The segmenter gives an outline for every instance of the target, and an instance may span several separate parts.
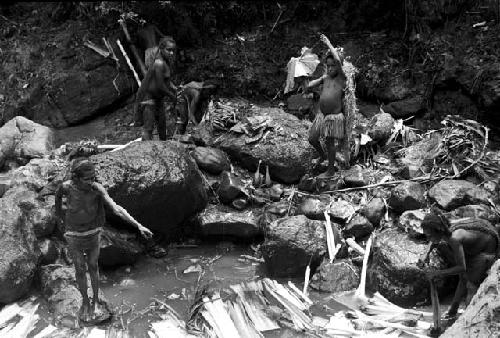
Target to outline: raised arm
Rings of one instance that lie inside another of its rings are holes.
[[[113,210],[116,215],[117,215],[125,221],[135,226],[143,237],[147,238],[151,238],[153,234],[151,231],[142,225],[129,214],[124,208],[117,204],[115,202],[109,195],[104,187],[98,183],[94,183],[93,188],[100,192],[103,198],[106,205]]]
[[[306,85],[306,89],[309,89],[317,86],[323,83],[323,81],[326,76],[325,74],[317,79],[311,81]]]
[[[340,56],[339,55],[337,51],[333,46],[328,38],[323,34],[321,34],[320,37],[321,41],[327,46],[335,59],[339,62],[341,62]]]

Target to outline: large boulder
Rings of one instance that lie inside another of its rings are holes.
[[[352,218],[356,212],[352,204],[344,200],[341,200],[330,202],[329,198],[322,196],[303,199],[298,208],[297,214],[302,214],[311,219],[324,221],[325,217],[324,212],[327,211],[333,221],[343,224]]]
[[[421,241],[411,238],[405,233],[396,228],[389,228],[378,233],[373,244],[372,258],[368,266],[367,278],[367,282],[370,288],[378,291],[385,297],[395,304],[407,307],[412,306],[427,299],[429,288],[429,283],[424,271],[417,266],[418,260],[423,260],[428,250],[428,245],[425,241]],[[447,267],[442,259],[433,251],[430,257],[430,267],[439,270]],[[438,288],[442,289],[445,283],[439,283]]]
[[[77,288],[75,276],[75,271],[73,267],[68,267],[57,264],[51,264],[40,267],[40,277],[41,291],[48,301],[49,309],[57,319],[67,318],[69,319],[76,320],[82,303],[82,298],[80,293]]]
[[[71,328],[79,328],[79,323],[78,317],[82,302],[82,297],[77,287],[75,275],[75,270],[73,266],[69,267],[58,264],[50,264],[41,267],[39,274],[40,283],[42,294],[46,298],[50,312],[54,315],[57,326],[65,326]],[[99,304],[99,317],[94,319],[94,324],[108,320],[111,316],[110,307],[101,289],[100,288],[99,293],[100,306]],[[88,277],[87,282],[88,287],[87,292],[90,297],[92,297],[91,283]]]
[[[431,169],[433,165],[433,160],[438,154],[441,147],[442,137],[437,131],[429,136],[403,149],[403,157],[399,161],[402,166],[400,171],[402,177],[406,179],[419,176]]]
[[[361,239],[369,235],[373,232],[374,228],[373,224],[364,216],[357,213],[346,225],[342,231],[343,236],[346,238],[353,237],[356,239]]]
[[[256,171],[260,159],[264,165],[268,165],[271,179],[288,184],[298,182],[303,175],[311,169],[311,161],[314,155],[314,150],[310,145],[308,141],[308,125],[294,116],[285,112],[281,109],[275,108],[252,107],[250,113],[254,116],[264,116],[270,119],[269,128],[266,132],[266,136],[254,142],[249,140],[246,134],[230,132],[224,133],[216,138],[213,145],[222,149],[233,159],[240,162],[242,166],[252,172]]]
[[[416,182],[404,182],[395,187],[392,192],[388,203],[391,208],[398,213],[401,213],[408,210],[412,210],[422,208],[426,204],[425,195],[425,188],[420,184]]]
[[[310,197],[304,199],[300,204],[298,208],[298,213],[304,215],[310,219],[317,220],[325,220],[324,211],[328,209],[329,202],[329,198],[319,197],[316,198]]]
[[[468,181],[464,180],[443,180],[434,185],[429,191],[428,195],[431,200],[436,202],[440,207],[446,210],[451,210],[469,204],[489,204],[488,200],[489,196],[487,191]]]
[[[36,237],[32,226],[28,220],[30,212],[37,207],[36,193],[24,187],[18,187],[9,189],[6,193],[0,200],[0,245],[2,248],[2,257],[0,260],[0,303],[9,303],[25,295],[28,291],[33,280],[40,255],[40,252],[36,243]]]
[[[418,209],[414,210],[409,210],[402,213],[398,219],[397,226],[402,230],[414,237],[420,237],[424,236],[422,225],[423,220],[428,213],[428,210],[424,209]]]
[[[347,259],[337,260],[331,263],[330,263],[329,259],[324,259],[320,266],[313,276],[310,283],[310,287],[315,290],[322,292],[334,293],[339,292],[349,291],[356,288],[358,286],[360,279],[360,272],[358,267],[354,265],[351,261]]]
[[[325,222],[321,221],[311,220],[302,215],[281,218],[271,223],[265,232],[266,239],[261,248],[269,273],[276,276],[302,276],[306,268],[309,263],[314,266],[318,266],[325,255],[327,255],[327,247]],[[340,243],[341,239],[337,224],[332,223],[332,229],[334,233],[336,243]]]
[[[196,147],[191,153],[191,155],[195,160],[199,167],[199,168],[212,174],[217,175],[224,171],[230,171],[230,164],[229,160],[227,156],[224,152],[219,149],[212,148],[208,147]]]
[[[13,186],[23,185],[34,191],[40,191],[48,184],[51,179],[59,173],[62,173],[63,165],[62,161],[56,160],[52,160],[48,158],[37,158],[32,160],[28,163],[10,172],[10,185]]]
[[[263,212],[259,222],[261,228],[265,233],[273,222],[288,215],[293,215],[297,214],[297,209],[292,202],[291,205],[288,201],[284,200],[283,201],[275,202],[267,204],[263,209]]]
[[[70,126],[85,121],[112,107],[116,107],[132,94],[136,87],[135,81],[127,76],[124,71],[117,74],[115,65],[108,63],[104,58],[88,65],[88,69],[67,71],[56,73],[52,76],[50,85],[45,87],[43,91],[33,92],[32,97],[23,104],[21,108],[26,116],[31,116],[34,121],[58,128]],[[95,56],[86,56],[91,60]]]
[[[499,221],[499,217],[494,210],[490,206],[484,205],[467,205],[456,208],[446,215],[452,219],[469,218],[480,218],[488,221],[493,224],[497,224]]]
[[[388,140],[392,133],[392,129],[394,125],[394,118],[390,114],[383,112],[385,113],[380,113],[372,117],[368,126],[368,135],[376,142],[383,142]]]
[[[224,171],[221,175],[220,184],[217,190],[217,194],[220,200],[224,203],[229,204],[234,200],[239,197],[243,197],[247,195],[246,190],[243,183],[241,179],[230,172]]]
[[[144,249],[136,239],[136,235],[122,230],[118,230],[110,227],[104,227],[101,235],[100,248],[99,265],[105,267],[111,267],[123,265],[132,265],[138,260]]]
[[[51,129],[41,125],[21,116],[16,116],[0,128],[0,170],[4,165],[7,159],[13,159],[19,161],[23,164],[28,162],[31,158],[40,158],[47,154],[54,148],[53,139],[53,133]]]
[[[204,208],[207,202],[207,195],[200,172],[195,162],[189,155],[185,147],[173,141],[151,141],[134,143],[123,150],[95,155],[90,158],[96,165],[98,179],[108,191],[111,197],[141,223],[152,230],[164,233],[167,237],[171,234],[173,229],[179,226],[186,220]]]
[[[209,205],[198,217],[198,219],[202,235],[207,236],[232,236],[244,239],[252,239],[263,234],[259,226],[259,216],[257,212],[253,210],[243,211],[235,211],[235,210],[223,205]]]
[[[372,64],[370,71],[365,74],[360,75],[360,78],[357,84],[357,90],[363,98],[369,99],[372,101],[376,101],[389,102],[401,100],[412,94],[412,85],[409,80],[400,75],[388,74],[381,72],[382,67]],[[367,74],[372,74],[374,73],[379,76],[367,76]],[[379,81],[381,76],[385,80]]]
[[[385,112],[391,114],[392,117],[399,119],[405,119],[411,116],[417,115],[421,111],[422,107],[423,98],[419,96],[415,97],[409,98],[399,101],[392,102],[383,108]]]
[[[339,201],[334,201],[330,203],[329,207],[328,212],[332,220],[342,223],[344,223],[351,219],[355,215],[355,210],[351,203],[344,200],[337,200]]]
[[[360,210],[360,214],[365,216],[375,227],[379,226],[380,222],[383,218],[385,214],[386,210],[386,205],[383,199],[379,197],[376,197],[371,200],[364,206]]]
[[[500,260],[497,260],[495,264],[491,267],[488,277],[483,282],[465,310],[455,322],[452,326],[447,329],[441,337],[445,338],[466,337],[500,337],[500,328],[498,324],[500,321]]]

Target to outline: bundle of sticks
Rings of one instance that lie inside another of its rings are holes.
[[[343,102],[345,118],[345,132],[346,142],[344,142],[344,149],[342,149],[346,163],[349,163],[351,154],[351,148],[352,130],[354,123],[356,113],[358,109],[357,108],[355,90],[355,76],[358,71],[356,67],[353,64],[346,60],[345,59],[342,65],[342,69],[346,77],[346,86],[344,90],[344,95]]]
[[[476,121],[465,119],[459,116],[453,115],[449,115],[441,122],[445,125],[440,131],[442,135],[442,139],[438,154],[435,158],[436,165],[434,171],[435,174],[458,177],[468,173],[474,173],[484,180],[490,180],[498,176],[500,172],[500,166],[497,160],[492,154],[487,152],[487,148],[489,140],[489,128]]]

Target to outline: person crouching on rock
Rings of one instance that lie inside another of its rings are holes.
[[[206,112],[211,96],[215,94],[218,86],[214,81],[209,80],[205,81],[192,81],[183,86],[179,86],[180,90],[180,98],[177,106],[178,130],[180,134],[184,134],[186,130],[187,126],[190,120],[195,127],[201,122]]]
[[[324,76],[312,81],[307,86],[307,90],[323,83],[323,88],[319,100],[319,106],[320,110],[317,113],[309,132],[309,143],[320,153],[319,163],[321,163],[325,157],[320,141],[321,136],[324,136],[327,150],[328,168],[325,174],[326,177],[333,176],[335,172],[335,163],[337,150],[340,150],[345,138],[345,120],[343,108],[343,95],[346,82],[346,77],[343,71],[340,56],[329,40],[325,35],[321,34],[320,38],[328,47],[330,51],[326,59],[326,70]]]
[[[114,202],[108,194],[104,187],[95,181],[96,176],[94,163],[85,159],[74,163],[71,172],[73,178],[62,183],[56,191],[55,200],[56,215],[59,221],[64,224],[64,236],[68,244],[68,249],[74,264],[77,286],[82,296],[82,306],[80,310],[80,318],[84,321],[88,321],[93,318],[99,301],[99,277],[98,262],[100,247],[100,234],[105,221],[104,205],[108,206],[121,218],[134,225],[143,237],[148,238],[152,237],[151,231],[143,226],[127,213],[125,209]],[[87,267],[89,272],[93,292],[92,305],[90,303],[87,291]],[[63,221],[62,200],[66,196],[66,213]]]
[[[479,286],[487,276],[488,271],[498,255],[499,243],[499,236],[495,227],[485,220],[477,218],[464,218],[459,220],[452,226],[445,216],[438,211],[434,210],[425,216],[422,225],[424,233],[431,242],[431,246],[426,258],[427,261],[431,249],[443,240],[451,250],[454,260],[454,266],[450,268],[442,270],[427,270],[426,273],[429,279],[453,275],[459,275],[459,282],[452,302],[446,316],[451,317],[455,317],[461,301],[469,292],[469,297],[473,296]]]

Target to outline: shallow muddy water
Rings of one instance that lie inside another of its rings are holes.
[[[240,255],[252,256],[254,252],[250,246],[236,245],[229,243],[216,244],[204,244],[196,247],[182,248],[171,248],[167,256],[159,259],[144,256],[135,264],[131,266],[125,266],[112,270],[101,271],[101,289],[110,305],[114,315],[111,322],[99,326],[104,329],[113,326],[121,330],[126,329],[131,337],[148,337],[151,322],[160,320],[159,313],[155,311],[154,304],[164,303],[174,309],[182,320],[187,321],[189,317],[189,307],[193,302],[194,296],[198,286],[203,285],[208,285],[210,290],[218,290],[227,288],[231,285],[253,280],[262,277],[267,277],[264,264],[246,259]],[[326,318],[345,307],[331,299],[330,295],[309,290],[309,295],[315,304],[310,308],[312,315],[320,316]],[[301,337],[305,336],[295,331],[284,328],[277,331],[266,332],[264,336],[268,338]],[[38,297],[41,302],[37,313],[41,316],[40,328],[52,322],[46,304]],[[303,286],[303,278],[276,280],[284,285],[290,280],[301,290]],[[420,308],[429,311],[430,307]]]
[[[185,248],[171,249],[166,257],[159,259],[144,257],[134,265],[129,267],[121,267],[115,270],[104,271],[101,275],[102,285],[101,287],[107,299],[113,306],[117,315],[128,310],[134,309],[123,316],[123,323],[127,325],[133,336],[142,336],[149,326],[149,322],[155,318],[154,313],[146,312],[151,304],[157,299],[171,306],[183,320],[188,320],[188,309],[193,300],[198,285],[207,284],[211,290],[225,288],[232,284],[248,281],[263,275],[259,263],[254,262],[241,258],[240,255],[252,255],[253,251],[248,247],[219,248],[213,245],[204,245],[194,248]],[[141,311],[145,315],[140,315]]]
[[[133,266],[104,271],[101,273],[102,289],[107,299],[114,308],[115,317],[113,325],[126,326],[133,337],[147,337],[147,331],[151,321],[159,320],[150,306],[157,299],[171,306],[183,320],[187,321],[189,307],[192,303],[198,285],[209,284],[209,290],[223,289],[235,284],[266,276],[265,265],[241,257],[241,255],[252,255],[253,251],[250,246],[225,246],[206,244],[195,248],[177,248],[171,249],[166,257],[159,259],[144,257]],[[332,314],[342,308],[340,304],[331,301],[327,303],[324,299],[324,294],[311,292],[310,296],[316,303],[311,310],[318,315]],[[297,332],[285,329],[278,332],[268,332],[265,337],[297,337]],[[302,279],[291,279],[299,289],[303,287]],[[286,283],[289,279],[278,279],[279,282]],[[121,317],[122,312],[127,312]]]

